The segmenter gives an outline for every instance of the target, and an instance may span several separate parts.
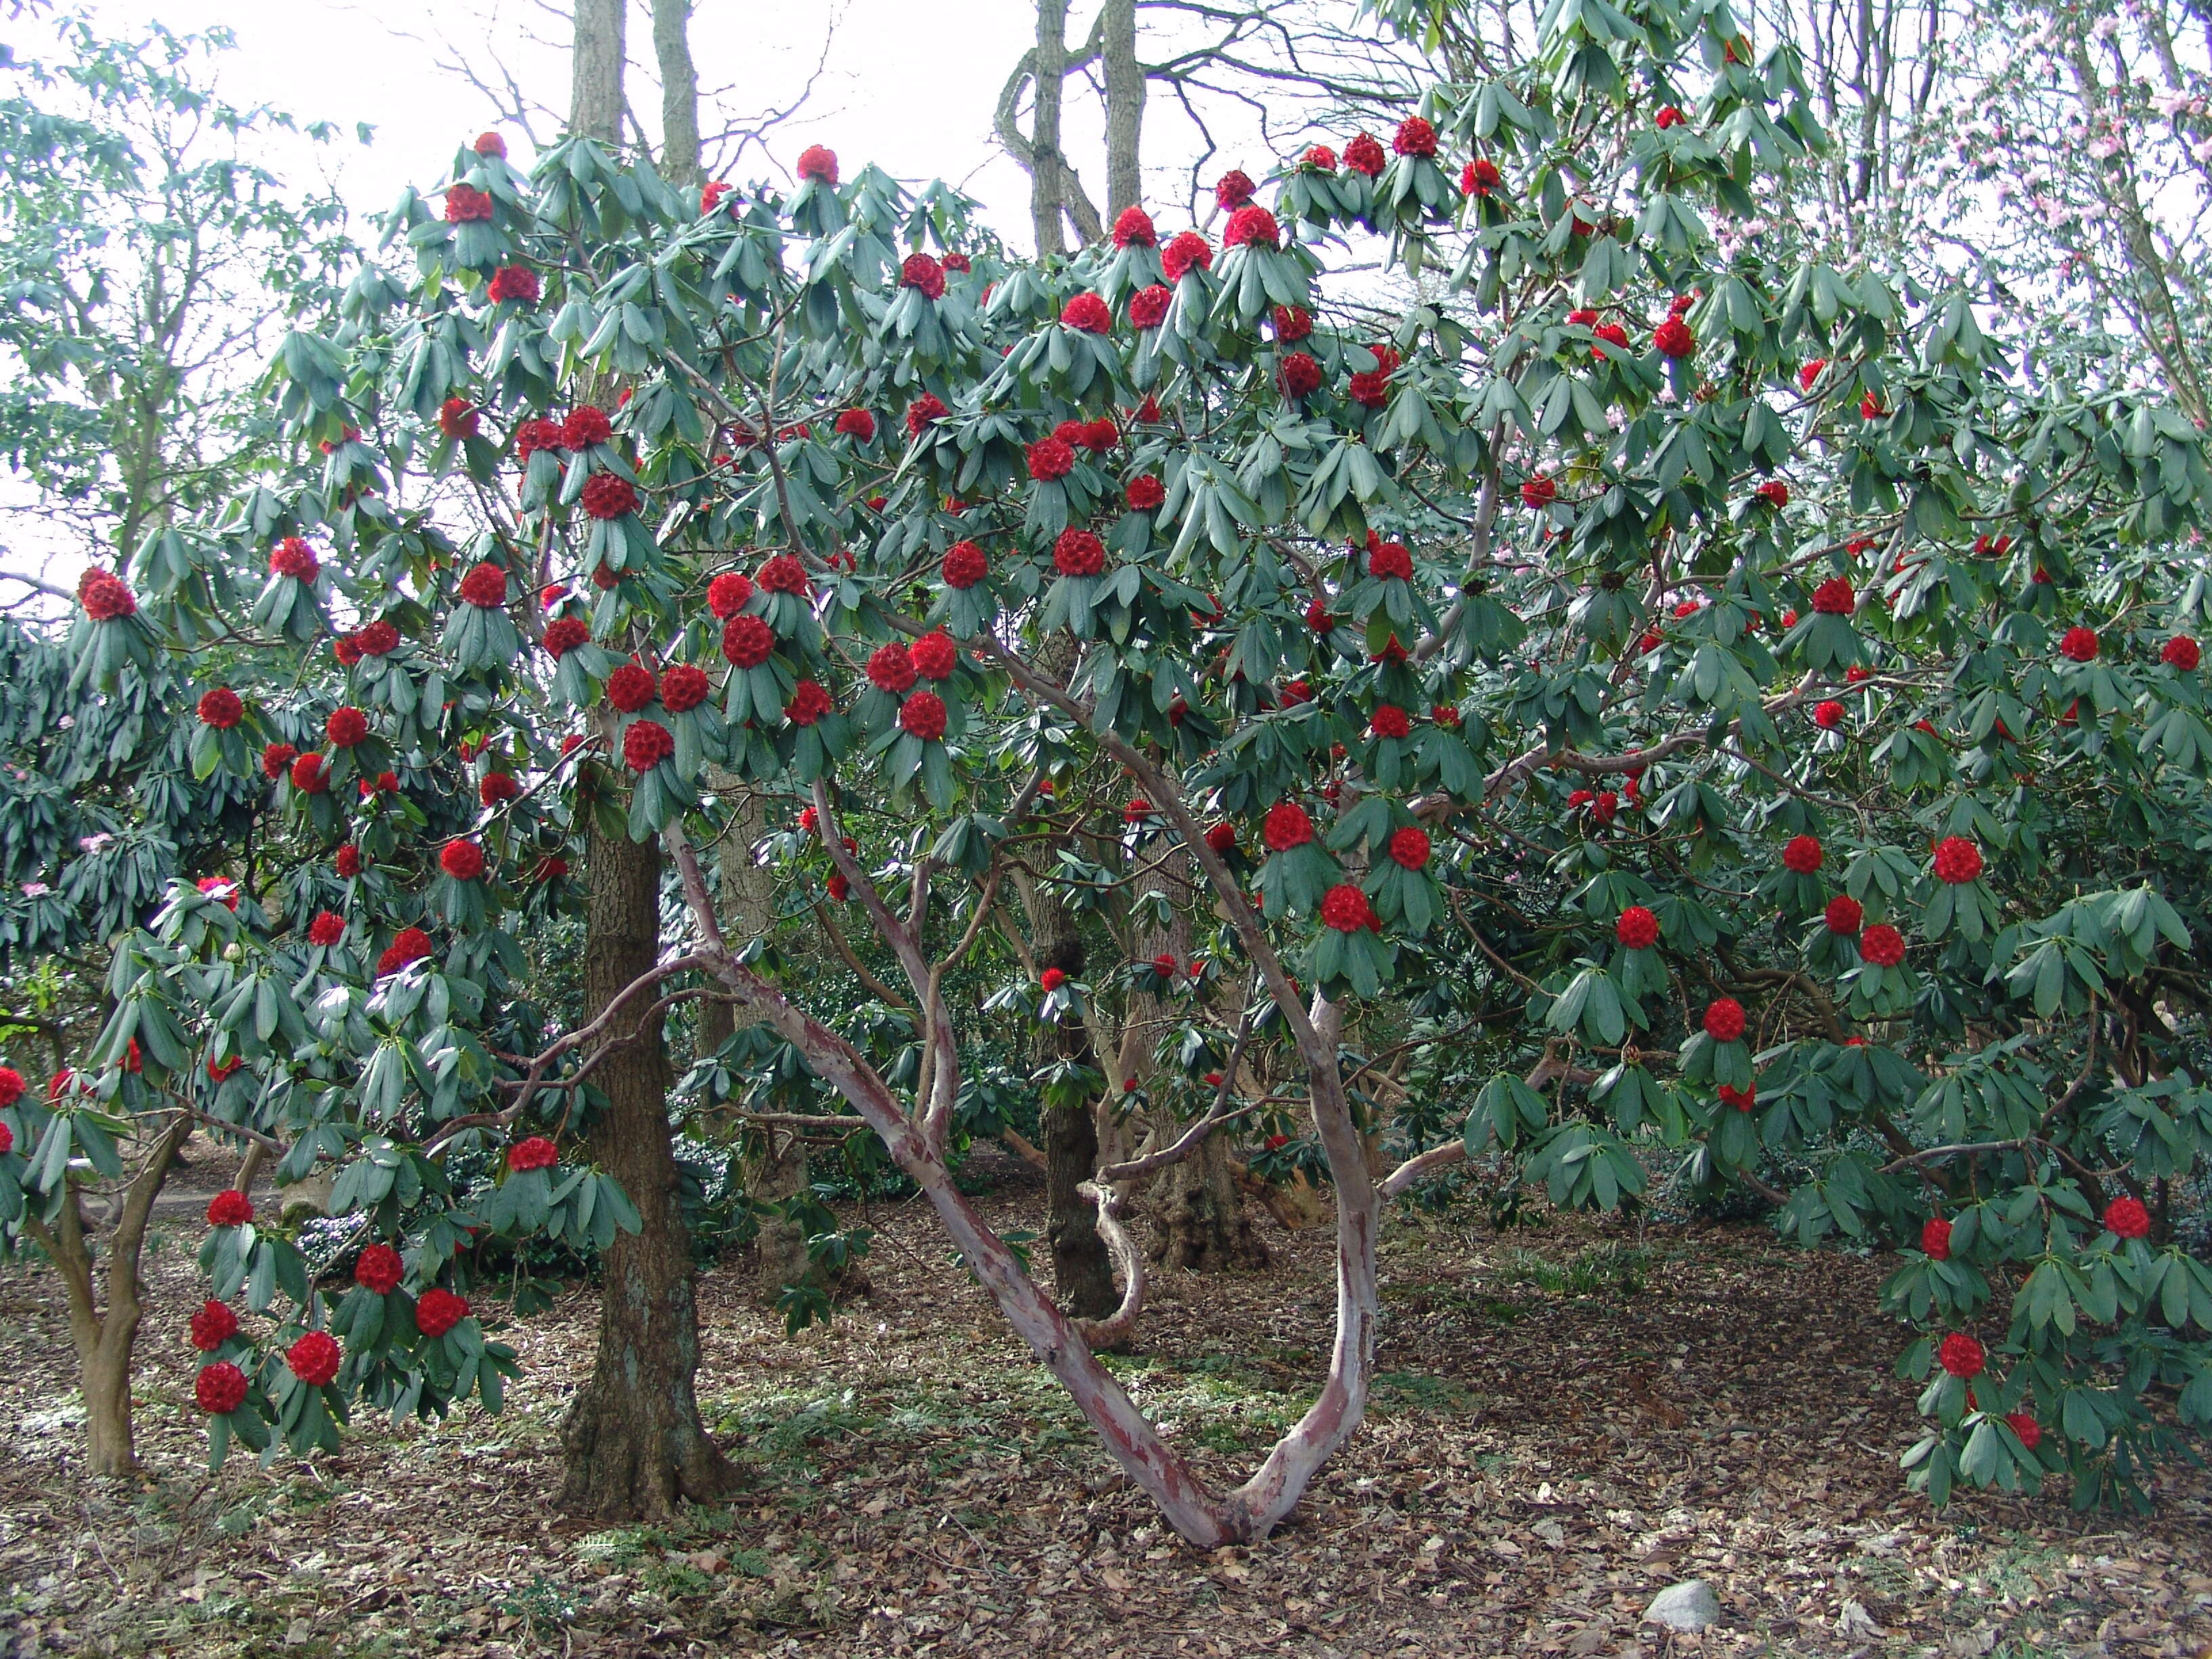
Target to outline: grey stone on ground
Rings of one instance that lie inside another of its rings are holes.
[[[1656,1596],[1644,1613],[1644,1620],[1680,1632],[1698,1632],[1717,1621],[1722,1609],[1716,1592],[1705,1580],[1695,1579],[1669,1586]]]

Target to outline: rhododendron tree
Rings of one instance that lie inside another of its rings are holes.
[[[715,210],[580,139],[549,150],[530,179],[477,151],[390,225],[412,269],[363,273],[343,339],[288,343],[268,389],[305,444],[362,434],[131,565],[133,605],[80,623],[86,674],[118,690],[290,583],[228,679],[246,714],[210,760],[258,792],[254,902],[236,909],[185,883],[118,947],[96,1083],[17,1121],[29,1147],[118,1086],[135,1042],[149,1087],[191,1089],[236,1058],[210,1110],[285,1144],[288,1173],[335,1166],[334,1208],[399,1254],[331,1304],[255,1219],[212,1225],[210,1288],[264,1316],[199,1396],[223,1431],[321,1440],[350,1400],[423,1411],[497,1394],[508,1360],[463,1297],[469,1227],[597,1240],[642,1224],[592,1127],[658,1106],[667,1079],[624,1069],[672,1005],[714,1000],[830,1096],[932,1206],[971,1273],[1180,1532],[1209,1546],[1266,1534],[1361,1421],[1375,1351],[1382,1205],[1497,1154],[1566,1207],[1635,1202],[1664,1165],[1687,1190],[1747,1188],[1807,1243],[1839,1236],[1905,1249],[1888,1298],[1921,1332],[1901,1364],[1929,1382],[1915,1480],[2130,1489],[2168,1430],[2212,1418],[2212,1276],[2172,1242],[2179,1190],[2212,1144],[2212,1103],[2189,1071],[2201,1000],[2179,957],[2206,921],[2197,861],[2212,746],[2200,684],[2164,647],[2205,621],[2184,543],[2212,495],[2203,438],[2157,399],[2021,376],[1961,294],[1904,291],[1780,230],[1724,256],[1711,228],[1751,209],[1744,179],[1816,149],[1791,49],[1637,7],[1633,37],[1566,13],[1510,78],[1433,91],[1382,141],[1346,134],[1341,169],[1289,157],[1212,240],[1150,222],[1066,262],[1008,266],[952,198],[812,154],[799,191]],[[1139,1327],[1145,1267],[1120,1220],[1131,1183],[1255,1130],[1269,1158],[1302,1152],[1334,1189],[1336,1329],[1311,1405],[1243,1484],[1220,1491],[1093,1354]],[[1161,921],[1110,970],[1010,963],[990,1012],[1078,1022],[1099,1001],[1190,997],[1139,1077],[1103,1060],[1059,1073],[1110,1119],[1146,1089],[1182,1102],[1181,1126],[1082,1182],[1120,1272],[1110,1316],[1071,1318],[951,1180],[980,1030],[949,994],[1022,883],[1073,899],[1127,881]],[[766,860],[867,972],[860,1007],[728,926],[724,881]],[[1328,234],[1358,229],[1449,289],[1386,321],[1338,315],[1318,288]],[[539,1025],[517,933],[549,910],[589,917],[594,1013],[557,1033]],[[1403,1104],[1367,1104],[1365,1048],[1394,1032],[1415,1058]],[[458,1203],[446,1162],[460,1148],[497,1154],[490,1197]],[[1030,840],[1115,848],[1113,867],[1025,863]],[[342,665],[322,641],[379,622],[399,643]],[[492,275],[525,266],[544,277],[535,306],[491,297]],[[771,834],[736,833],[740,795],[787,803]],[[316,550],[316,574],[264,574],[290,537]],[[1589,309],[1620,319],[1625,343],[1593,354]],[[1652,86],[1685,120],[1625,119]],[[581,850],[589,891],[537,872]],[[439,432],[451,398],[477,413],[473,439]],[[842,414],[899,411],[864,440]],[[369,730],[325,747],[341,707]],[[392,766],[403,799],[356,788]]]

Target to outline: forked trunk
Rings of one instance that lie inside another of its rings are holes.
[[[721,1498],[737,1485],[737,1472],[714,1444],[700,1418],[694,1390],[699,1339],[689,1236],[682,1218],[665,1101],[670,1081],[659,1015],[641,1019],[653,998],[639,993],[609,1033],[618,1043],[595,1073],[609,1103],[589,1133],[592,1156],[618,1182],[643,1219],[639,1234],[619,1233],[602,1259],[604,1277],[599,1346],[593,1374],[574,1399],[563,1427],[563,1506],[607,1520],[666,1518],[679,1498],[704,1503]],[[590,895],[585,968],[588,1012],[594,1018],[654,967],[659,948],[660,860],[659,845],[593,830],[590,843]]]

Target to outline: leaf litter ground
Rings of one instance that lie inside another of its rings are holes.
[[[1894,1460],[1915,1436],[1911,1388],[1888,1373],[1900,1334],[1874,1310],[1882,1261],[1784,1248],[1760,1229],[1565,1220],[1499,1235],[1462,1213],[1393,1218],[1385,1240],[1385,1310],[1370,1420],[1273,1539],[1211,1553],[1179,1542],[1093,1443],[1074,1408],[1002,1328],[919,1206],[875,1206],[872,1288],[830,1328],[786,1340],[737,1261],[703,1279],[702,1408],[753,1482],[736,1502],[665,1527],[603,1528],[554,1513],[559,1413],[590,1365],[597,1311],[588,1287],[508,1332],[528,1367],[501,1419],[467,1413],[431,1428],[359,1419],[342,1455],[206,1472],[182,1327],[197,1298],[196,1218],[179,1210],[150,1266],[139,1401],[143,1478],[118,1484],[85,1477],[59,1285],[36,1266],[0,1273],[0,1394],[9,1429],[0,1460],[0,1652],[320,1659],[320,1656],[1085,1656],[1748,1655],[2212,1655],[2212,1479],[2185,1468],[2162,1482],[2151,1517],[2074,1516],[2057,1491],[2034,1500],[1974,1496],[1937,1515],[1901,1489]],[[1158,1280],[1137,1352],[1113,1362],[1130,1389],[1219,1480],[1233,1480],[1310,1399],[1324,1364],[1333,1297],[1327,1228],[1287,1235],[1267,1224],[1276,1265],[1261,1273]],[[1696,1576],[1716,1586],[1723,1618],[1701,1637],[1670,1636],[1638,1621],[1657,1589]],[[984,1205],[996,1225],[1037,1225],[1042,1195],[1021,1174],[1004,1174]]]

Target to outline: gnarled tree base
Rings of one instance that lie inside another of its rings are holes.
[[[628,1385],[625,1379],[596,1374],[574,1399],[562,1431],[566,1471],[560,1502],[566,1510],[607,1521],[663,1521],[672,1517],[679,1501],[719,1503],[744,1484],[739,1470],[725,1457],[702,1428],[689,1382],[678,1391],[655,1395]]]
[[[1220,1136],[1215,1134],[1166,1172],[1152,1196],[1152,1207],[1158,1232],[1152,1255],[1161,1269],[1215,1272],[1264,1267],[1271,1254],[1255,1225],[1231,1171],[1227,1149]]]

